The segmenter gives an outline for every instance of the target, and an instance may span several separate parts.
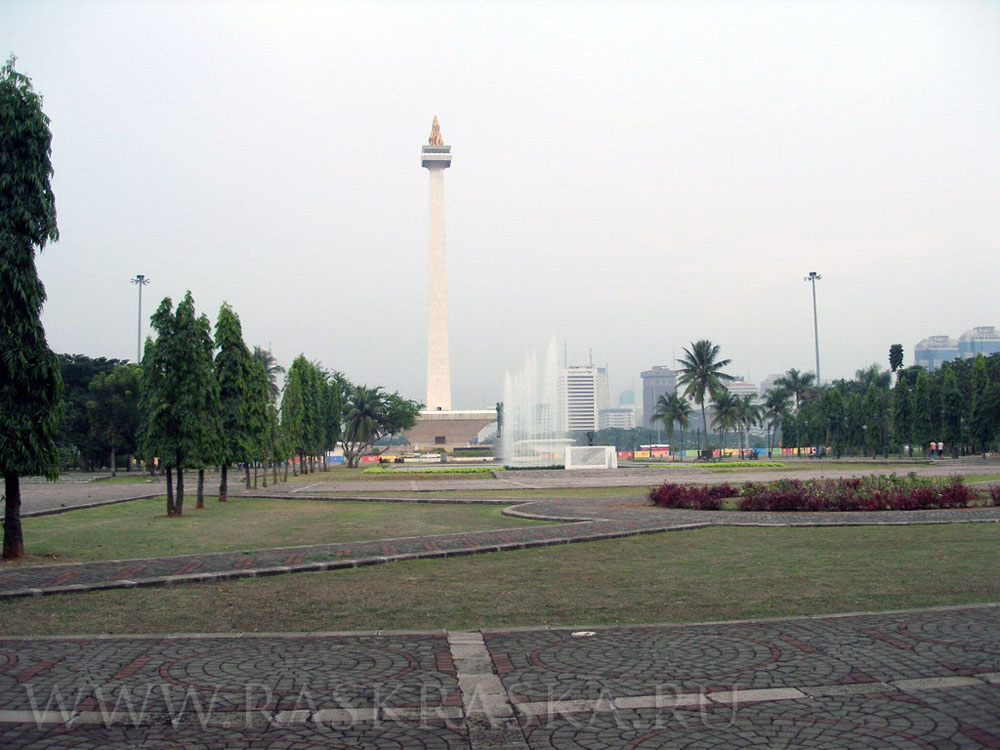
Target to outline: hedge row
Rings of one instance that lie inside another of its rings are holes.
[[[737,489],[728,484],[702,487],[667,483],[651,490],[649,496],[652,502],[663,507],[703,510],[720,510],[724,498],[739,497],[737,509],[741,511],[829,512],[846,511],[917,510],[966,507],[982,497],[978,492],[967,487],[961,477],[956,476],[941,480],[917,477],[912,474],[902,477],[893,474],[858,478],[801,480],[785,479],[770,483],[747,482]],[[990,488],[990,502],[1000,507],[1000,486]]]

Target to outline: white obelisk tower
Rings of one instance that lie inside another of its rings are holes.
[[[426,410],[431,411],[451,411],[450,363],[448,323],[448,303],[445,249],[444,172],[451,164],[450,146],[444,145],[437,119],[435,115],[428,144],[422,147],[422,167],[429,169],[429,228],[427,362],[427,389]]]

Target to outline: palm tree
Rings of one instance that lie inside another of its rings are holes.
[[[778,387],[766,391],[763,407],[763,418],[767,426],[768,442],[768,458],[773,457],[772,444],[772,437],[775,425],[779,425],[789,414],[791,394],[788,390],[782,387]]]
[[[734,377],[722,371],[732,360],[717,360],[720,347],[712,344],[709,340],[701,340],[692,343],[691,349],[684,348],[684,357],[678,360],[680,372],[677,383],[684,386],[683,395],[691,399],[701,407],[702,421],[707,434],[707,424],[705,410],[705,399],[706,393],[713,398],[725,389],[722,381],[732,381]]]
[[[277,399],[280,393],[278,382],[279,376],[285,373],[285,368],[277,363],[276,359],[270,351],[255,345],[252,356],[253,360],[262,364],[268,379],[268,403],[277,403]]]
[[[377,439],[378,425],[385,411],[385,396],[380,387],[372,388],[358,386],[351,389],[345,407],[342,438],[346,460],[350,468],[356,467],[363,451]]]
[[[810,372],[801,373],[793,367],[784,375],[775,380],[775,385],[787,389],[794,399],[795,431],[796,454],[800,456],[798,416],[800,403],[804,400],[810,392],[815,379],[815,374]]]
[[[869,387],[874,386],[877,391],[883,391],[887,392],[890,388],[891,382],[891,373],[880,369],[879,365],[873,364],[865,368],[856,371],[855,376],[859,384],[859,390],[863,393],[867,393]]]
[[[740,441],[740,454],[741,458],[745,456],[744,447],[744,437],[748,443],[749,438],[749,430],[761,420],[762,412],[762,408],[757,402],[756,394],[746,394],[738,398],[737,409],[741,436]]]
[[[720,442],[723,456],[725,455],[725,442],[726,432],[730,429],[736,429],[740,422],[740,398],[723,387],[712,399],[712,407],[714,412],[712,422],[713,426],[719,429],[721,438]]]
[[[683,430],[689,423],[689,417],[691,410],[690,402],[675,392],[662,394],[658,399],[651,421],[662,421],[673,450],[673,433],[675,424],[681,426],[681,444],[683,448]],[[675,461],[677,455],[675,450]]]

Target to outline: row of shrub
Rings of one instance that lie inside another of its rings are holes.
[[[363,469],[362,474],[391,474],[402,478],[408,476],[430,474],[467,474],[486,473],[503,470],[503,467],[481,467],[477,466],[471,467],[428,468],[416,469],[387,469],[380,466]]]
[[[784,467],[783,463],[771,461],[748,460],[750,461],[721,461],[704,465],[700,468],[715,469],[740,468],[779,468]]]
[[[738,511],[793,511],[808,512],[918,510],[966,507],[983,499],[981,493],[966,486],[962,478],[957,476],[945,479],[921,478],[911,473],[907,476],[879,475],[858,478],[801,480],[785,479],[769,483],[747,482],[737,489],[727,483],[713,486],[692,486],[667,483],[650,491],[650,501],[663,507],[702,510],[720,510],[726,498],[738,497]],[[992,486],[988,492],[991,505],[1000,506],[1000,486]]]

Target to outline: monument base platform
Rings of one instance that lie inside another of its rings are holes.
[[[496,422],[497,416],[495,408],[481,410],[448,410],[422,411],[415,426],[402,434],[416,451],[432,450],[442,448],[446,449],[471,446],[481,430],[490,424]]]

